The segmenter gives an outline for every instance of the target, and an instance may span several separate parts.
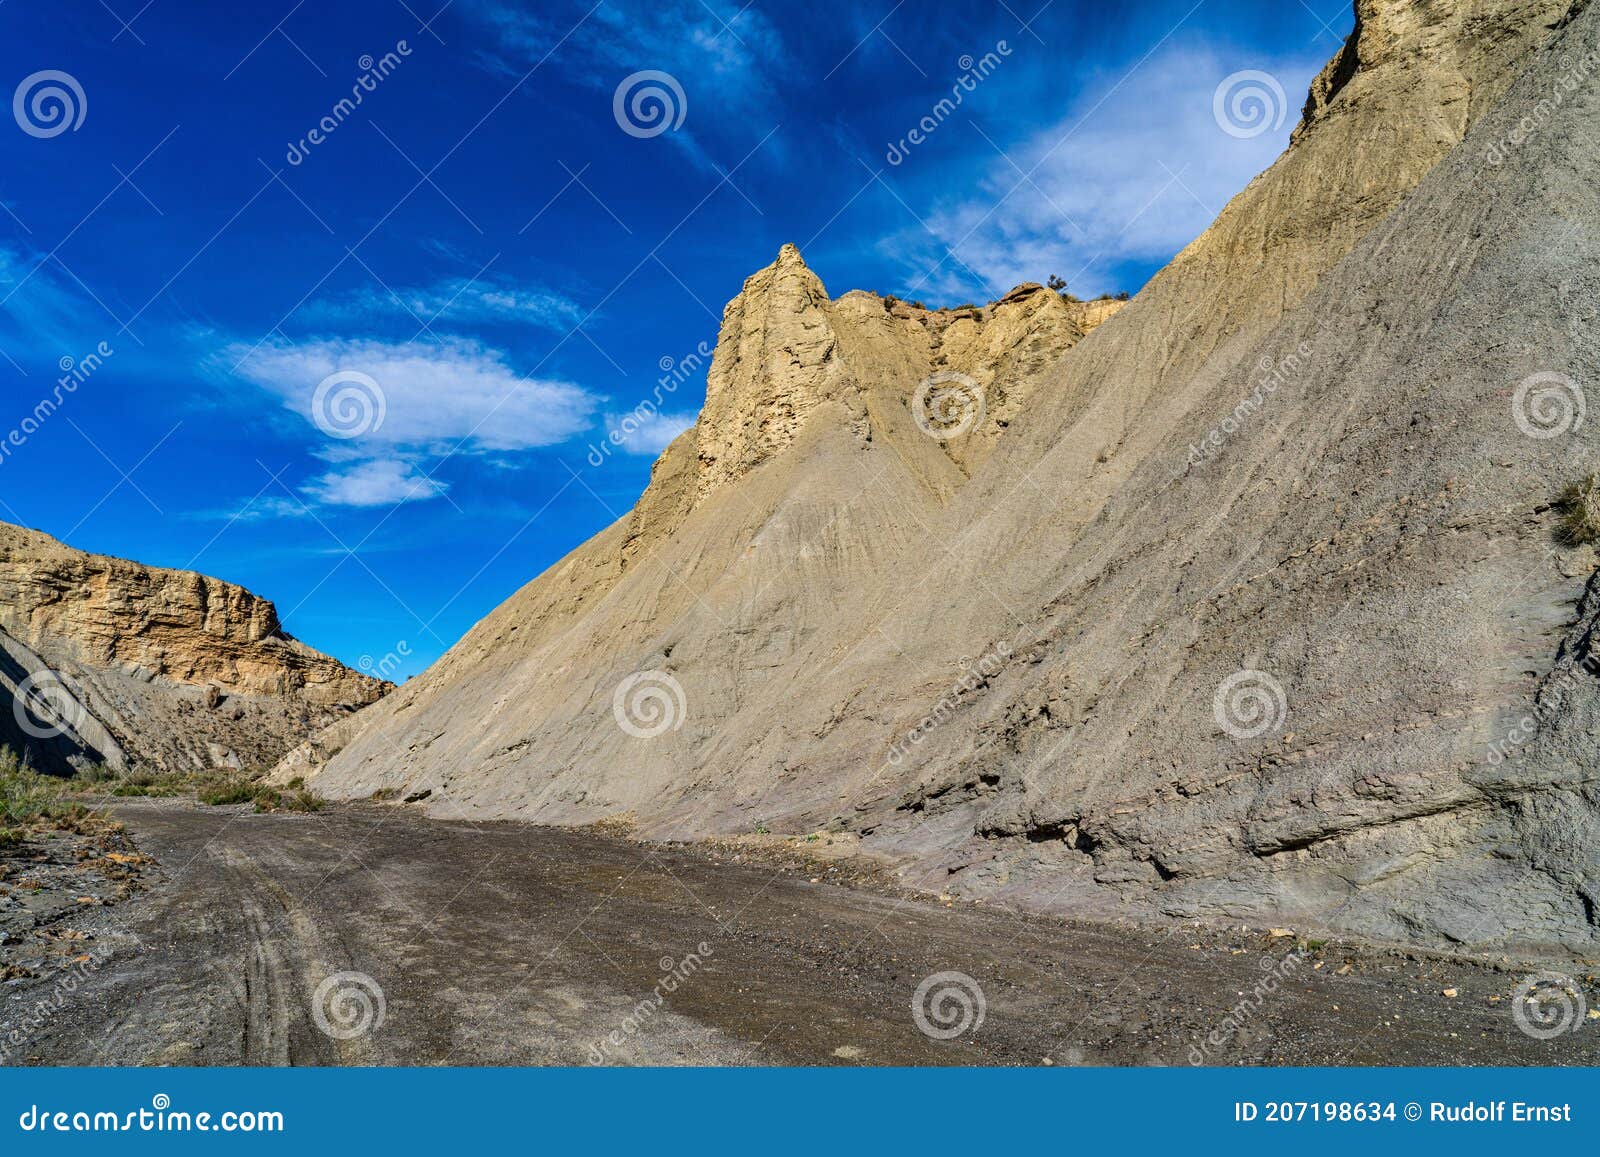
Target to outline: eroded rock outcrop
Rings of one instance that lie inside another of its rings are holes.
[[[1600,458],[1593,422],[1532,438],[1513,409],[1524,381],[1580,383],[1600,358],[1592,301],[1600,289],[1599,96],[1600,10],[1568,0],[1359,0],[1357,32],[1316,83],[1290,149],[1137,296],[1089,338],[1057,295],[1027,285],[973,317],[849,294],[833,300],[790,250],[729,305],[700,423],[665,452],[638,509],[516,594],[422,677],[341,727],[317,783],[330,795],[421,794],[440,812],[576,823],[630,813],[648,836],[827,827],[860,833],[864,849],[899,859],[908,881],[1047,908],[1294,922],[1419,943],[1592,953],[1600,939],[1600,688],[1581,663],[1594,635],[1596,556],[1552,541],[1550,505],[1562,484]],[[983,422],[930,435],[915,406],[922,382],[947,370],[984,388]]]
[[[191,572],[148,567],[121,559],[77,551],[42,533],[0,523],[0,741],[27,753],[36,765],[53,770],[89,763],[185,770],[219,766],[269,766],[307,735],[378,699],[389,685],[351,670],[283,633],[274,606],[240,587]]]

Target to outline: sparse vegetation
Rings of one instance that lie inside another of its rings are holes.
[[[0,846],[16,845],[32,833],[53,830],[83,831],[109,823],[104,816],[91,810],[70,794],[71,780],[44,775],[28,767],[10,748],[0,748],[0,834]]]
[[[248,779],[230,777],[196,785],[195,794],[199,802],[214,806],[221,806],[251,802],[255,800],[258,790],[256,785]]]
[[[1565,545],[1576,546],[1600,542],[1600,474],[1591,473],[1584,478],[1569,485],[1561,492],[1556,505],[1561,517],[1557,526],[1557,536]]]
[[[327,804],[306,787],[303,777],[296,777],[280,788],[260,783],[266,772],[232,770],[183,773],[137,770],[119,773],[102,767],[82,771],[70,779],[39,774],[24,766],[11,750],[0,748],[0,832],[0,846],[18,841],[30,827],[54,826],[76,830],[91,817],[104,822],[105,817],[85,802],[85,797],[172,797],[192,795],[200,802],[212,806],[254,804],[257,811],[317,812]]]
[[[1078,303],[1082,300],[1070,292],[1066,280],[1052,273],[1047,279],[1047,287],[1059,295],[1066,303]]]

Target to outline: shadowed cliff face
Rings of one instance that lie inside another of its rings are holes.
[[[1592,950],[1600,875],[1593,738],[1600,700],[1587,669],[1596,556],[1552,543],[1552,497],[1595,456],[1588,425],[1528,433],[1549,408],[1529,401],[1596,365],[1596,75],[1579,65],[1600,50],[1600,15],[1562,0],[1445,4],[1361,0],[1357,33],[1317,81],[1291,148],[1133,301],[1092,333],[1055,294],[1026,286],[984,310],[931,313],[859,293],[831,299],[794,249],[751,278],[727,309],[700,422],[666,450],[636,510],[518,593],[422,677],[296,754],[326,794],[423,793],[435,810],[573,823],[630,814],[650,836],[835,827],[901,862],[908,881],[1038,906],[1318,923],[1390,940]],[[1512,750],[1499,738],[1532,717]]]
[[[102,762],[121,769],[140,763],[173,770],[272,763],[311,732],[380,697],[388,685],[350,670],[282,633],[273,605],[232,584],[189,572],[166,570],[74,550],[45,535],[0,523],[0,738],[48,769]]]

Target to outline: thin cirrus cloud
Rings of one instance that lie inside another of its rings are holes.
[[[786,52],[776,26],[756,8],[722,0],[672,0],[624,9],[574,0],[546,5],[541,12],[507,0],[465,0],[463,11],[487,30],[491,43],[477,54],[487,68],[518,79],[560,45],[567,74],[605,98],[594,106],[610,116],[612,95],[624,78],[646,69],[670,73],[682,88],[687,123],[664,136],[702,170],[722,171],[695,131],[768,116],[778,100],[771,79]],[[783,143],[775,139],[768,149],[780,153]],[[679,112],[677,96],[672,94],[672,116]]]
[[[1060,273],[1079,294],[1137,287],[1116,284],[1115,269],[1122,262],[1165,261],[1205,230],[1230,199],[1278,157],[1298,120],[1301,100],[1322,61],[1312,56],[1267,60],[1244,58],[1200,42],[1171,46],[1126,74],[1107,74],[1102,84],[1088,86],[1063,118],[1019,140],[1007,142],[994,124],[946,124],[940,132],[968,134],[982,159],[977,194],[935,204],[922,227],[899,232],[883,246],[907,270],[907,286],[931,294],[971,294],[980,287],[995,295],[1017,284]],[[1268,128],[1256,135],[1236,136],[1219,127],[1212,102],[1222,81],[1247,69],[1271,74],[1283,92],[1281,101],[1269,88]],[[979,128],[1006,151],[1000,157],[978,132]]]
[[[65,283],[47,256],[29,248],[0,243],[0,363],[30,355],[43,355],[53,362],[59,355],[79,353],[78,346],[83,345],[84,319],[94,317],[95,305]]]
[[[367,339],[275,340],[253,347],[237,343],[223,351],[238,376],[264,390],[305,421],[307,431],[319,438],[313,452],[332,468],[301,488],[308,499],[321,505],[362,507],[422,501],[443,495],[447,486],[422,471],[416,462],[424,456],[481,457],[559,444],[588,428],[603,398],[569,381],[523,377],[510,365],[504,352],[465,338],[445,338],[433,343],[401,343]]]
[[[446,279],[429,286],[381,289],[369,285],[355,292],[310,302],[299,311],[304,322],[336,322],[365,321],[380,317],[416,321],[419,325],[511,322],[560,331],[577,326],[584,313],[575,301],[553,290],[515,285],[499,280]]]

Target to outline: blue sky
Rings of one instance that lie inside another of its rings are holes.
[[[748,275],[794,241],[834,295],[861,287],[941,304],[994,300],[1016,283],[1060,273],[1080,296],[1138,288],[1285,146],[1310,79],[1352,26],[1340,0],[901,3],[515,3],[510,0],[201,3],[196,0],[10,0],[0,5],[0,78],[15,100],[0,137],[0,515],[84,548],[219,575],[275,600],[290,632],[354,665],[400,654],[402,676],[417,672],[519,586],[633,505],[658,449],[699,411],[705,374],[675,368],[715,340],[721,309]],[[1214,100],[1225,77],[1264,72],[1265,120],[1246,102],[1225,132]],[[660,415],[622,428],[621,418],[659,394]]]

